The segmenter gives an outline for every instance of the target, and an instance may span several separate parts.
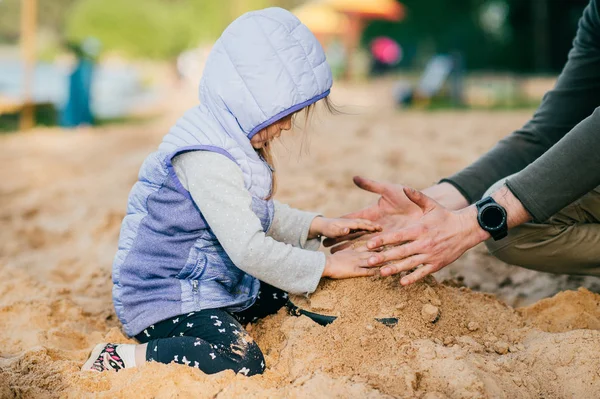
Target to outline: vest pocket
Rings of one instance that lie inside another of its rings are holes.
[[[181,279],[194,280],[199,279],[204,272],[206,268],[206,264],[207,262],[206,257],[203,253],[199,252],[197,258],[195,262],[188,262],[180,272],[176,276],[177,279]]]

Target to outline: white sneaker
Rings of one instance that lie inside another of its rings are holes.
[[[119,353],[120,345],[107,343],[102,343],[95,346],[86,362],[81,369],[83,371],[91,371],[100,372],[108,370],[113,370],[117,371],[126,368],[125,362]]]

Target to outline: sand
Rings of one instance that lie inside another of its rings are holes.
[[[154,364],[116,373],[86,373],[78,370],[98,341],[131,342],[121,332],[112,307],[110,272],[127,195],[143,158],[152,150],[185,104],[191,104],[190,96],[178,95],[170,99],[167,115],[149,123],[65,132],[58,129],[39,129],[32,133],[0,136],[0,223],[0,398],[65,397],[149,398],[236,397],[345,397],[368,398],[399,397],[443,398],[516,397],[531,398],[600,397],[600,301],[598,279],[557,277],[501,264],[478,247],[434,277],[404,289],[395,277],[322,282],[314,296],[294,300],[307,309],[339,317],[332,325],[323,328],[304,317],[291,317],[283,311],[250,327],[251,333],[264,351],[269,369],[264,375],[248,378],[228,372],[207,376],[187,366]],[[310,153],[297,158],[299,138],[285,141],[279,160],[280,186],[277,198],[297,207],[319,211],[332,216],[354,210],[371,202],[375,198],[352,187],[351,176],[358,174],[421,188],[461,168],[526,120],[531,112],[395,112],[389,104],[382,104],[390,85],[339,87],[335,93],[338,103],[359,105],[346,111],[355,115],[318,118],[308,134]],[[373,320],[377,317],[396,317],[399,323],[391,328]]]

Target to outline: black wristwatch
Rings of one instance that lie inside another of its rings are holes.
[[[490,233],[493,239],[497,241],[507,236],[508,232],[507,221],[507,214],[504,208],[497,203],[492,197],[486,197],[476,203],[478,214],[477,216],[478,222],[482,229]]]

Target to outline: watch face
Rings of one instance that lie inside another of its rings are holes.
[[[506,214],[504,210],[499,206],[495,204],[490,204],[485,206],[480,210],[479,217],[481,222],[485,225],[487,229],[492,230],[496,230],[502,227],[506,220]]]

